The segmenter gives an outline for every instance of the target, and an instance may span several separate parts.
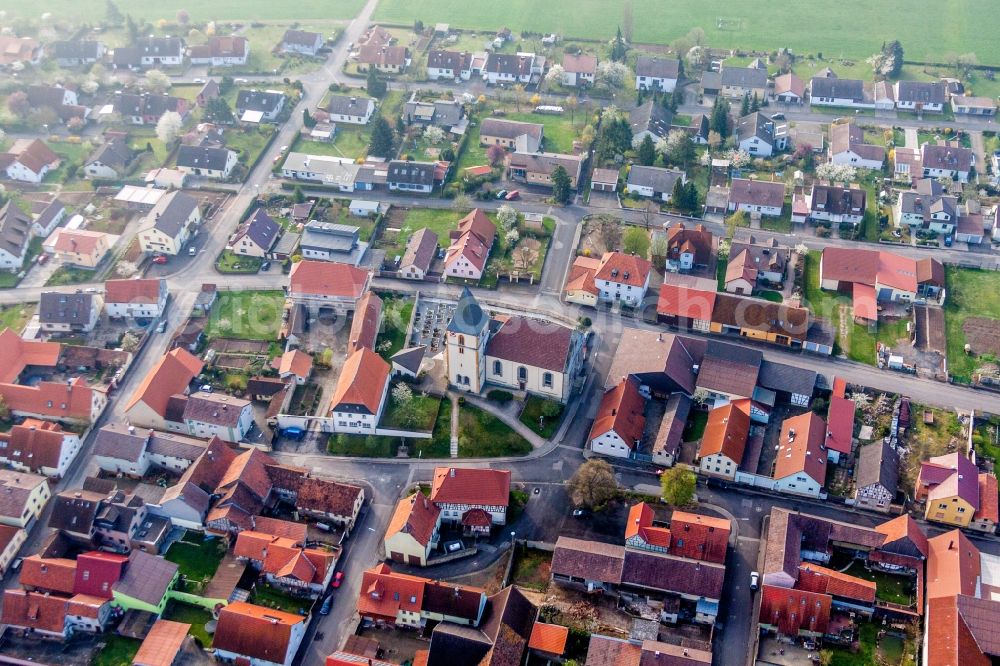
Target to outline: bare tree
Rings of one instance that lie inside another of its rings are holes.
[[[632,4],[631,0],[624,0],[622,11],[622,31],[624,39],[629,43],[632,43],[633,39],[634,21]]]

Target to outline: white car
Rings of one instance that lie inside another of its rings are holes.
[[[760,574],[756,571],[753,571],[750,576],[750,590],[757,590],[759,587]]]

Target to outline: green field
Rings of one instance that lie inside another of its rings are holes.
[[[538,123],[544,126],[543,139],[544,151],[549,152],[571,154],[573,149],[573,142],[577,137],[577,129],[582,129],[586,122],[586,116],[582,113],[576,113],[581,118],[574,122],[569,114],[563,115],[541,114],[531,112],[511,113],[505,113],[504,119],[523,122]]]
[[[458,221],[468,212],[446,209],[419,208],[408,210],[398,233],[391,238],[382,237],[375,245],[379,248],[385,250],[387,256],[401,255],[405,252],[406,244],[413,233],[422,228],[427,228],[437,234],[440,244],[444,244],[450,232],[456,228]]]
[[[1000,45],[994,30],[983,29],[983,21],[994,13],[997,6],[989,0],[952,0],[945,5],[915,0],[887,0],[877,3],[860,0],[845,0],[836,5],[776,0],[746,0],[737,4],[726,0],[633,0],[632,7],[635,43],[668,43],[698,26],[705,31],[707,44],[716,48],[753,48],[770,51],[784,46],[799,54],[822,52],[825,56],[848,57],[862,60],[878,50],[886,39],[901,38],[908,60],[940,62],[944,53],[976,53],[981,63],[1000,64]],[[494,30],[506,25],[517,35],[522,31],[554,33],[570,38],[611,39],[622,20],[622,3],[609,4],[598,0],[558,0],[541,10],[534,0],[512,0],[502,3],[465,2],[461,0],[381,0],[374,19],[407,25],[420,18],[426,25],[444,21],[453,27]],[[802,27],[823,25],[821,30],[807,30]]]
[[[966,339],[962,326],[967,316],[1000,319],[1000,273],[993,271],[968,269],[946,266],[946,290],[947,298],[945,306],[948,370],[956,380],[966,382],[971,381],[971,377],[978,364],[976,357],[965,355],[964,350]]]
[[[459,413],[459,457],[492,457],[525,455],[531,452],[532,446],[527,440],[495,416],[469,404],[461,405]]]
[[[237,0],[216,0],[204,3],[191,3],[172,0],[167,2],[149,3],[125,2],[118,0],[118,6],[122,14],[131,14],[134,18],[155,21],[162,19],[174,21],[178,10],[184,9],[189,12],[192,22],[214,20],[286,20],[293,18],[301,20],[322,19],[350,19],[357,15],[364,4],[364,0],[301,0],[295,3],[293,11],[287,4],[260,0],[251,0],[244,2]],[[47,0],[43,9],[64,20],[80,20],[92,23],[104,18],[106,14],[106,0]],[[6,0],[0,1],[0,10],[6,11],[9,15],[36,18],[42,10],[39,6]]]
[[[33,304],[13,305],[0,308],[0,330],[7,328],[13,329],[15,333],[20,333],[37,308],[37,304]]]
[[[254,340],[276,340],[279,334],[285,295],[280,291],[239,291],[227,292],[223,291],[219,295],[211,311],[205,332],[206,338],[236,338]]]
[[[106,645],[94,658],[92,662],[93,666],[129,666],[133,663],[133,659],[140,647],[141,641],[135,639],[123,637],[109,633],[103,639]]]

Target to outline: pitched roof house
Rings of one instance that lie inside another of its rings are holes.
[[[801,415],[783,420],[779,438],[777,456],[773,476],[776,482],[774,487],[783,492],[817,497],[821,491],[826,479],[827,456],[825,450],[826,428],[822,418],[811,411]]]
[[[437,467],[434,472],[430,500],[442,510],[442,520],[454,523],[461,523],[466,513],[478,509],[483,510],[490,514],[493,524],[501,525],[505,524],[510,492],[510,471],[502,470],[450,467]]]
[[[633,377],[626,377],[615,387],[605,392],[598,409],[596,417],[588,437],[593,452],[615,457],[627,458],[640,445],[645,425],[644,409],[646,401],[639,389],[639,382]]]
[[[457,227],[450,235],[450,243],[445,254],[444,263],[446,275],[476,280],[481,278],[490,254],[496,235],[496,227],[483,210],[476,208],[459,221]]]
[[[438,543],[438,532],[440,525],[441,509],[418,491],[412,495],[400,499],[390,520],[384,538],[384,546],[387,557],[392,560],[412,565],[425,566],[431,551]]]
[[[166,430],[166,420],[169,403],[172,396],[186,394],[193,379],[199,375],[204,367],[202,361],[184,349],[176,348],[165,354],[149,372],[125,407],[125,415],[131,424],[162,430]]]
[[[303,260],[294,264],[289,275],[289,296],[293,301],[304,304],[331,306],[348,311],[355,308],[357,302],[368,288],[371,276],[368,271],[351,265],[334,262]]]
[[[213,640],[213,649],[218,658],[263,665],[276,664],[283,666],[291,666],[305,633],[306,618],[299,615],[243,602],[234,602],[224,607],[220,612]]]
[[[702,473],[733,479],[742,461],[751,426],[750,399],[740,399],[712,409],[709,414],[698,451],[699,469]]]

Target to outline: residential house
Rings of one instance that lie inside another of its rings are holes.
[[[118,319],[127,317],[136,318],[156,319],[164,313],[169,295],[166,286],[165,280],[159,279],[151,279],[133,278],[108,280],[105,284],[104,303],[105,311],[109,317]]]
[[[407,628],[423,628],[428,621],[440,623],[437,628],[458,625],[462,627],[479,627],[489,603],[485,593],[482,589],[429,580],[425,578],[393,572],[387,564],[383,563],[364,571],[357,606],[358,613],[362,619],[380,625],[394,625]]]
[[[433,49],[428,52],[427,73],[427,78],[432,81],[439,80],[457,80],[467,81],[471,79],[473,54],[466,52]]]
[[[395,39],[388,31],[376,25],[370,28],[358,42],[357,51],[357,68],[360,73],[364,73],[373,68],[379,73],[390,74],[401,74],[409,64],[410,60],[409,51],[406,47],[392,44]]]
[[[785,188],[783,183],[734,178],[729,191],[727,208],[728,212],[742,211],[749,214],[758,214],[765,216],[777,217],[781,216],[785,200]]]
[[[755,112],[736,120],[733,132],[740,150],[744,151],[752,157],[770,157],[773,153],[785,150],[787,146],[787,125],[777,123],[768,116],[760,112]]]
[[[114,50],[112,57],[112,65],[117,69],[135,69],[158,68],[182,65],[184,60],[184,42],[181,38],[167,37],[139,37],[132,46],[119,47]]]
[[[425,496],[420,491],[407,497],[400,499],[390,520],[384,538],[384,550],[388,559],[413,566],[426,566],[431,553],[437,546],[439,539],[439,532],[441,520],[441,510]]]
[[[667,398],[664,414],[657,432],[651,444],[651,450],[652,460],[654,464],[670,467],[674,466],[678,458],[685,428],[692,404],[692,400],[686,395],[678,393]]]
[[[725,478],[731,480],[735,478],[743,457],[751,427],[750,409],[751,401],[747,399],[739,399],[710,410],[698,453],[698,470],[703,474]]]
[[[777,239],[771,238],[767,241],[759,241],[752,235],[744,236],[745,240],[735,239],[731,243],[727,268],[724,280],[725,291],[740,295],[750,295],[759,288],[764,288],[784,283],[791,252],[789,248],[779,246]]]
[[[767,69],[750,66],[746,67],[731,67],[723,66],[721,72],[721,85],[720,94],[726,98],[740,99],[744,97],[755,98],[762,101],[766,99],[768,76]]]
[[[69,88],[59,85],[30,85],[26,91],[29,105],[33,108],[46,108],[55,113],[62,122],[67,122],[73,118],[77,118],[86,121],[90,114],[90,107],[80,106],[78,102],[78,96],[75,88]]]
[[[261,258],[267,257],[281,232],[281,228],[266,212],[264,208],[257,208],[251,216],[239,226],[227,244],[227,248],[236,255]]]
[[[0,153],[0,167],[7,178],[16,181],[37,184],[41,183],[47,174],[61,165],[61,158],[39,139],[16,139],[6,152]]]
[[[324,262],[308,260],[303,260],[294,264],[290,272],[288,294],[294,303],[316,307],[329,307],[341,312],[354,310],[358,299],[368,290],[371,274],[367,271],[351,265],[334,262]]]
[[[330,413],[337,431],[362,434],[374,433],[385,406],[391,369],[388,363],[368,347],[361,347],[348,356],[341,371],[335,390],[330,402]]]
[[[29,37],[16,37],[12,35],[1,35],[0,40],[0,66],[9,67],[17,63],[28,63],[34,65],[39,63],[43,53],[42,47],[37,40]]]
[[[822,182],[815,182],[806,195],[806,202],[809,208],[808,219],[816,221],[824,221],[836,224],[850,224],[856,226],[863,220],[867,209],[867,192],[855,183],[848,186],[833,185]]]
[[[42,250],[55,258],[56,262],[62,265],[86,269],[96,269],[107,255],[119,237],[111,234],[85,229],[77,229],[57,228],[43,243]]]
[[[213,640],[213,649],[215,658],[225,663],[249,664],[253,666],[291,666],[305,635],[307,617],[239,601],[230,604],[221,609]]]
[[[282,91],[271,90],[243,89],[238,92],[235,105],[237,118],[245,122],[276,122],[284,109],[286,100],[286,95]]]
[[[324,42],[323,37],[320,33],[295,29],[289,29],[284,32],[279,48],[285,53],[292,53],[309,56],[316,56],[323,46]]]
[[[348,355],[363,347],[374,351],[381,323],[382,311],[382,299],[373,292],[369,291],[359,301],[353,315],[348,344]]]
[[[0,576],[5,575],[10,565],[16,557],[27,536],[27,532],[21,528],[3,524],[0,524]]]
[[[653,198],[665,202],[670,202],[677,182],[686,183],[686,174],[680,170],[638,165],[631,165],[626,181],[625,190],[630,194],[637,196]]]
[[[81,442],[79,435],[73,432],[64,431],[59,424],[30,418],[11,428],[9,432],[0,434],[0,461],[19,471],[36,473],[55,478],[62,478],[80,450]]]
[[[29,215],[23,212],[13,200],[8,200],[0,209],[0,269],[16,272],[21,269],[28,249],[28,245],[32,237],[32,221]]]
[[[332,580],[339,553],[323,549],[305,546],[305,539],[293,538],[283,535],[284,530],[268,530],[262,520],[255,528],[240,531],[233,547],[233,555],[241,561],[248,561],[270,585],[296,596],[316,598],[324,593]]]
[[[111,424],[103,427],[97,432],[94,448],[94,461],[101,470],[114,474],[123,474],[133,477],[143,477],[152,466],[163,468],[175,473],[182,473],[205,452],[206,442],[174,433],[168,433],[122,424]]]
[[[357,180],[361,167],[353,159],[319,155],[314,155],[296,152],[290,152],[282,165],[282,177],[294,179],[319,182],[327,186],[336,187],[343,192],[353,192],[355,188],[365,189]]]
[[[482,120],[480,127],[480,146],[487,146],[498,145],[510,150],[525,153],[534,153],[539,151],[543,142],[544,125],[537,123],[530,123],[490,117]]]
[[[197,199],[179,191],[171,191],[162,196],[145,217],[137,232],[140,248],[147,253],[157,253],[167,255],[177,255],[183,247],[194,234],[202,219],[201,209]]]
[[[245,37],[237,36],[211,36],[206,44],[190,46],[188,50],[188,56],[192,65],[208,65],[212,67],[226,67],[247,65],[250,49],[249,41]]]
[[[105,142],[91,153],[83,163],[83,172],[89,178],[114,179],[121,179],[127,174],[128,168],[134,156],[132,151],[124,140],[114,138]]]
[[[325,109],[329,116],[330,122],[360,125],[367,125],[376,109],[376,101],[370,98],[347,95],[331,94],[328,99]]]
[[[835,106],[857,108],[874,108],[875,104],[873,87],[862,80],[840,79],[830,71],[827,76],[820,75],[812,78],[810,82],[810,104],[816,106]]]
[[[483,210],[475,208],[459,221],[455,230],[450,233],[450,243],[445,253],[444,262],[444,272],[446,276],[475,280],[479,280],[482,276],[496,237],[496,227]]]
[[[227,442],[236,443],[245,441],[254,425],[253,410],[251,401],[223,394],[200,392],[196,392],[187,397],[182,416],[182,421],[188,433],[198,438],[207,439],[215,437]]]
[[[163,94],[153,94],[149,93],[137,94],[131,94],[116,92],[112,106],[114,113],[121,117],[122,121],[128,124],[139,125],[156,125],[161,117],[168,112],[175,112],[185,119],[190,109],[190,102],[186,99]]]
[[[176,162],[177,169],[184,173],[211,179],[228,180],[238,161],[238,154],[234,151],[220,147],[181,145],[178,151]]]
[[[636,144],[644,140],[648,136],[655,143],[660,139],[665,139],[671,131],[674,114],[653,99],[648,101],[629,112],[629,124],[632,130],[632,141]]]
[[[885,149],[881,146],[866,143],[864,137],[864,131],[857,125],[851,122],[835,124],[830,125],[830,139],[829,156],[831,163],[846,165],[881,171],[885,158]]]
[[[386,184],[391,191],[399,191],[423,193],[429,193],[433,191],[435,184],[444,178],[439,176],[439,163],[431,162],[415,162],[394,160],[389,162]]]
[[[973,151],[954,144],[944,143],[937,144],[925,143],[921,148],[920,163],[922,167],[924,178],[948,178],[961,183],[968,183],[975,166],[975,155]]]
[[[626,377],[621,380],[617,386],[606,391],[602,399],[588,438],[592,451],[599,454],[621,458],[629,458],[638,448],[641,441],[645,425],[644,409],[646,400],[640,391],[639,382],[633,377]]]
[[[930,458],[921,464],[914,495],[915,501],[925,501],[925,520],[993,533],[997,522],[997,494],[989,491],[996,488],[996,480],[990,472],[980,472],[975,464],[958,452]]]
[[[47,48],[49,53],[55,58],[58,65],[65,68],[91,65],[103,60],[106,49],[103,43],[98,41],[82,40],[61,40],[50,43]]]
[[[88,332],[92,330],[98,321],[103,304],[101,296],[93,293],[79,293],[43,292],[40,297],[38,314],[41,330],[52,333]]]
[[[589,641],[587,666],[599,666],[612,663],[616,666],[638,666],[662,664],[681,666],[707,666],[712,663],[712,652],[705,646],[701,648],[690,647],[650,640],[630,639],[592,634]]]
[[[655,91],[672,93],[676,86],[680,75],[680,60],[645,56],[641,56],[637,59],[635,70],[636,75],[635,84],[635,90]]]
[[[777,454],[773,476],[776,490],[792,494],[819,497],[826,480],[826,471],[827,457],[825,450],[826,427],[823,419],[813,412],[808,412],[799,416],[788,418],[783,421],[779,437]]]
[[[35,636],[65,640],[77,633],[86,633],[97,634],[104,630],[110,619],[110,606],[105,599],[80,594],[70,597],[39,592],[32,592],[21,589],[9,589],[4,592],[2,621],[5,625],[18,628]]]
[[[905,225],[949,236],[955,229],[961,216],[958,197],[946,193],[940,182],[931,178],[923,178],[916,181],[912,189],[900,193],[895,207],[895,220],[898,225]]]
[[[897,108],[904,110],[913,110],[919,113],[924,111],[931,112],[941,112],[948,101],[948,95],[946,85],[942,82],[933,82],[900,80],[894,84],[894,90]]]
[[[827,417],[827,432],[825,445],[830,462],[839,463],[841,455],[847,456],[854,451],[854,428],[856,408],[855,402],[839,394],[835,391],[830,400]]]
[[[313,220],[307,223],[303,229],[300,241],[300,253],[305,259],[320,261],[334,261],[353,266],[360,264],[368,248],[368,243],[360,241],[360,229],[355,226]]]
[[[546,187],[552,187],[552,175],[555,169],[560,166],[564,168],[569,177],[571,189],[576,189],[580,180],[583,165],[586,160],[586,155],[573,155],[550,153],[527,153],[515,152],[507,157],[507,177],[511,180]]]
[[[710,332],[716,295],[715,290],[708,290],[668,283],[664,283],[660,288],[658,296],[657,309],[658,319],[672,327],[700,331],[706,333]]]
[[[667,248],[666,267],[669,271],[682,272],[707,268],[712,260],[714,253],[714,243],[713,234],[700,223],[690,228],[679,222],[667,229]]]
[[[433,125],[453,134],[458,135],[463,134],[468,122],[465,118],[464,104],[457,100],[435,100],[431,102],[416,101],[415,95],[410,101],[404,104],[403,119],[406,124]]]
[[[428,228],[421,228],[412,234],[409,239],[397,270],[397,276],[406,279],[421,280],[425,279],[438,252],[438,235]],[[456,263],[456,270],[468,270],[467,266],[459,269]],[[453,258],[457,259],[461,252]]]
[[[806,342],[809,326],[809,311],[805,308],[786,305],[764,299],[720,293],[716,297],[711,319],[711,333],[733,333],[741,337],[761,340],[785,346],[801,346]]]
[[[575,87],[593,86],[595,80],[598,61],[596,56],[582,53],[574,55],[568,53],[563,56],[562,65],[563,69],[562,82],[564,86]]]
[[[400,377],[416,379],[420,373],[427,347],[422,345],[411,347],[406,347],[400,350],[391,356],[390,360],[392,367],[392,377]]]
[[[51,496],[51,491],[45,476],[35,474],[4,469],[0,471],[0,525],[21,529],[28,529],[40,515]],[[0,444],[9,444],[9,438],[0,442]],[[5,570],[9,560],[0,567]],[[3,455],[9,455],[6,450],[2,450]]]
[[[804,82],[792,72],[775,76],[772,96],[776,101],[788,104],[801,104],[805,101],[806,87]]]
[[[203,370],[203,362],[184,349],[176,348],[165,354],[148,373],[125,407],[125,415],[129,423],[136,426],[167,430],[168,412],[173,396],[187,394],[191,383]]]
[[[601,264],[601,259],[581,255],[576,257],[570,268],[564,288],[566,302],[593,307],[597,306],[600,293],[594,280],[597,271]]]
[[[996,105],[992,97],[985,97],[969,96],[964,95],[952,95],[950,99],[952,109],[955,114],[961,116],[996,116]]]
[[[439,467],[434,470],[431,491],[429,498],[441,511],[441,521],[456,525],[469,525],[484,512],[488,515],[491,525],[506,525],[510,491],[510,471],[480,468]]]
[[[603,256],[594,276],[594,283],[599,292],[598,300],[621,304],[631,307],[639,307],[643,302],[648,288],[651,270],[651,263],[643,258],[618,252],[608,252]]]
[[[511,85],[518,84],[527,85],[532,81],[532,77],[540,76],[544,72],[545,58],[532,53],[524,53],[508,54],[489,51],[482,73],[483,80],[489,85],[497,85],[502,84]]]
[[[855,475],[856,482],[855,497],[856,506],[885,513],[889,512],[898,490],[899,468],[899,456],[893,447],[887,442],[874,442],[862,447],[859,452]]]
[[[944,288],[944,267],[938,260],[929,258],[917,260],[883,251],[850,249],[828,247],[823,250],[820,266],[820,287],[827,290],[850,290],[855,283],[874,288],[877,301],[919,301],[938,298]]]
[[[116,605],[126,610],[139,610],[148,612],[158,616],[162,614],[169,599],[169,594],[174,588],[179,577],[179,566],[165,559],[140,550],[132,550],[123,575],[113,586],[114,601]]]
[[[208,102],[219,97],[220,93],[219,84],[213,79],[208,79],[203,85],[195,97],[195,102],[199,107],[204,108]]]
[[[311,356],[299,350],[294,350],[290,351],[286,351],[280,358],[277,365],[278,375],[282,381],[293,381],[298,385],[302,385],[306,384],[312,372],[313,360]],[[367,296],[378,298],[372,291]]]
[[[60,224],[66,216],[67,209],[59,199],[55,198],[41,209],[34,217],[32,225],[32,232],[37,236],[42,237],[46,237],[52,233]]]

